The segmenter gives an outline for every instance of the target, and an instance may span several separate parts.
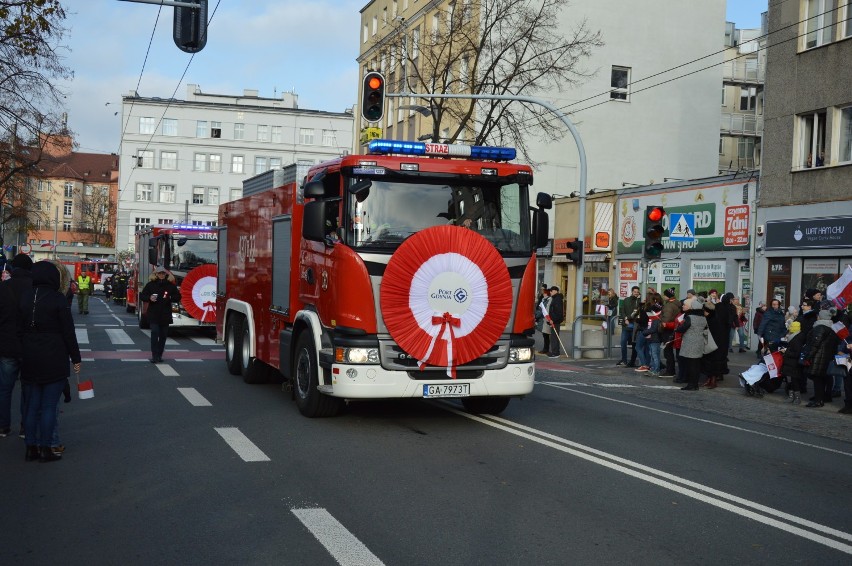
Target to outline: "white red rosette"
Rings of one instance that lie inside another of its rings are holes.
[[[217,273],[216,265],[210,264],[205,264],[191,270],[182,281],[180,288],[182,299],[182,304],[187,312],[194,318],[202,322],[215,322],[216,279]]]
[[[448,376],[456,378],[455,368],[479,357],[494,345],[508,324],[513,303],[511,281],[504,260],[490,242],[473,230],[455,226],[437,226],[414,234],[402,244],[389,261],[381,286],[380,301],[384,322],[390,334],[404,351],[419,360],[421,369],[426,365],[446,367]]]

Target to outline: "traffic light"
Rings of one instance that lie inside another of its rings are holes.
[[[647,206],[645,216],[645,238],[643,250],[643,258],[647,260],[654,260],[658,259],[662,256],[663,248],[662,240],[664,232],[663,219],[666,215],[664,208],[660,206]]]
[[[365,75],[363,86],[363,95],[361,108],[363,118],[370,122],[377,122],[382,119],[384,110],[385,86],[385,79],[381,73],[377,72],[370,72]]]
[[[173,31],[173,38],[177,47],[186,53],[195,53],[202,50],[205,46],[207,41],[207,18],[208,0],[182,0],[198,4],[197,8],[182,7],[174,6]]]
[[[578,266],[582,264],[583,258],[583,249],[584,243],[580,240],[575,240],[567,243],[569,250],[567,256],[569,260],[574,264]]]

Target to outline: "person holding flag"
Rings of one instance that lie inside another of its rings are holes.
[[[549,354],[550,344],[551,327],[548,321],[549,315],[549,308],[551,300],[548,286],[542,284],[541,288],[541,292],[536,309],[535,317],[537,330],[541,332],[543,340],[543,347],[538,353],[545,355]]]

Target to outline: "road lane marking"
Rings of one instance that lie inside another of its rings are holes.
[[[246,462],[269,461],[271,460],[236,427],[218,427],[214,429],[236,453]]]
[[[592,397],[660,413],[695,421],[744,432],[773,439],[800,445],[841,455],[852,457],[852,453],[813,444],[779,436],[761,432],[737,426],[682,414],[671,411],[650,407],[636,403],[612,398],[583,391],[576,390],[564,385],[568,385],[572,387],[576,385],[574,384],[539,382],[543,385]]]
[[[78,344],[88,344],[90,343],[89,339],[88,330],[84,328],[75,328],[75,332]]]
[[[216,341],[210,338],[206,337],[191,337],[191,340],[195,342],[200,345],[210,346],[217,345]]]
[[[122,329],[117,329],[109,328],[104,330],[105,331],[110,341],[113,345],[119,345],[134,344],[133,339],[128,335],[126,331]]]
[[[554,435],[497,417],[473,415],[460,410],[446,403],[435,403],[458,415],[574,456],[711,505],[835,549],[852,555],[852,545],[823,536],[829,534],[843,540],[852,541],[851,534],[810,521],[679,477]],[[807,527],[820,532],[814,533],[800,527]],[[749,507],[767,514],[761,514],[743,507]],[[783,522],[779,518],[801,526]]]
[[[175,359],[174,362],[201,362],[205,360],[197,359]]]
[[[194,388],[176,388],[193,406],[211,406],[213,405]]]
[[[324,508],[304,508],[290,510],[329,552],[341,566],[383,566],[383,562],[371,552],[368,548],[329,513]]]
[[[161,362],[155,365],[165,377],[176,377],[180,374],[173,368],[169,365]]]

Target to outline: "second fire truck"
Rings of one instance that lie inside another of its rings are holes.
[[[350,155],[312,167],[303,181],[297,178],[295,165],[257,175],[244,183],[244,198],[220,205],[218,276],[216,315],[217,337],[225,342],[227,368],[250,383],[276,378],[290,383],[300,413],[310,417],[335,415],[345,400],[392,398],[459,398],[467,410],[484,413],[500,413],[512,398],[530,394],[534,381],[534,296],[537,288],[535,249],[546,242],[550,196],[539,192],[535,208],[528,203],[532,174],[530,166],[513,163],[515,149],[373,140],[368,155]]]

